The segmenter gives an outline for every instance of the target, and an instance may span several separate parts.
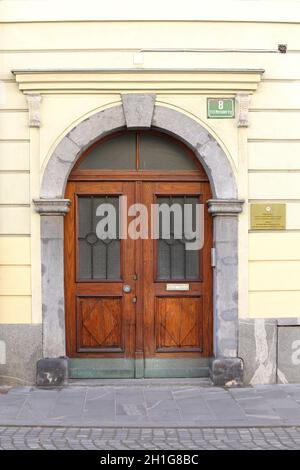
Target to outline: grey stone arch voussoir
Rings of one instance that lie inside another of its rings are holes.
[[[231,165],[224,151],[213,136],[194,119],[172,108],[155,104],[155,94],[124,94],[122,98],[122,104],[100,111],[77,124],[58,144],[47,163],[42,180],[40,198],[33,201],[41,217],[42,300],[43,304],[43,358],[56,358],[66,356],[65,337],[64,286],[64,245],[63,216],[68,212],[70,201],[64,198],[68,177],[73,166],[83,151],[101,137],[121,129],[147,128],[154,127],[172,135],[184,142],[192,149],[205,169],[210,181],[213,197],[208,203],[209,211],[213,217],[214,262],[213,291],[214,331],[214,358],[211,365],[212,378],[216,384],[223,384],[232,380],[241,381],[242,373],[242,361],[237,358],[238,314],[238,216],[242,209],[243,201],[237,199],[237,185]],[[54,384],[60,368],[59,362],[49,360],[50,375],[45,361],[40,364],[41,375],[38,370],[38,380],[41,384],[50,382],[45,378],[53,376],[52,380]],[[61,377],[63,377],[66,363],[61,365]]]

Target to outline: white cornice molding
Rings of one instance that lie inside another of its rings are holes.
[[[13,69],[12,72],[14,74],[26,74],[63,73],[61,74],[70,73],[116,73],[130,72],[134,73],[138,72],[143,73],[163,72],[167,73],[174,72],[185,73],[183,72],[194,73],[238,73],[264,73],[264,69],[244,68],[142,68],[144,69],[138,68],[70,68],[66,69],[60,68],[47,68],[45,69]]]
[[[94,21],[191,21],[225,21],[236,22],[236,21],[277,23],[290,22],[294,23],[300,20],[300,10],[299,1],[293,0],[212,0],[203,6],[203,2],[196,0],[189,0],[188,2],[152,0],[151,2],[142,2],[135,0],[128,0],[124,2],[117,0],[112,0],[108,2],[100,2],[96,0],[86,0],[82,2],[71,0],[42,0],[27,0],[25,9],[23,0],[1,0],[0,5],[0,15],[2,22],[64,22],[71,21],[75,22]]]
[[[167,69],[121,69],[50,69],[40,70],[20,69],[12,71],[21,90],[26,94],[38,93],[42,94],[79,92],[86,93],[94,93],[155,92],[161,91],[165,93],[172,92],[214,94],[220,93],[232,95],[242,92],[251,94],[256,90],[264,72],[262,69]]]

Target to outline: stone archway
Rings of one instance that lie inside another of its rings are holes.
[[[100,138],[119,129],[156,128],[168,133],[187,144],[194,152],[205,169],[210,181],[213,197],[209,202],[209,211],[214,219],[214,252],[212,257],[214,261],[213,291],[214,313],[214,359],[211,365],[211,372],[214,383],[221,385],[231,380],[242,381],[242,361],[237,357],[238,319],[238,216],[242,209],[243,201],[237,199],[237,187],[234,175],[227,156],[214,137],[196,121],[176,110],[155,104],[155,94],[127,94],[122,96],[122,104],[99,112],[82,121],[63,138],[50,157],[43,176],[40,199],[34,201],[36,209],[41,215],[43,330],[43,358],[56,358],[65,356],[64,267],[64,242],[63,217],[68,211],[70,201],[64,198],[65,189],[69,173],[83,151]],[[50,374],[54,375],[52,379],[55,383],[60,361],[52,360]],[[42,360],[39,367],[43,374],[48,366]],[[61,369],[66,370],[65,362]]]

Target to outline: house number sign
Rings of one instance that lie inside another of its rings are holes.
[[[234,118],[235,114],[235,102],[234,98],[208,98],[207,101],[207,117],[216,119],[221,118]]]

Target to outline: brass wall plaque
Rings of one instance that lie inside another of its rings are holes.
[[[282,230],[286,228],[286,204],[269,203],[264,203],[262,204],[251,204],[251,210],[250,214],[251,220],[251,229],[256,230]]]

